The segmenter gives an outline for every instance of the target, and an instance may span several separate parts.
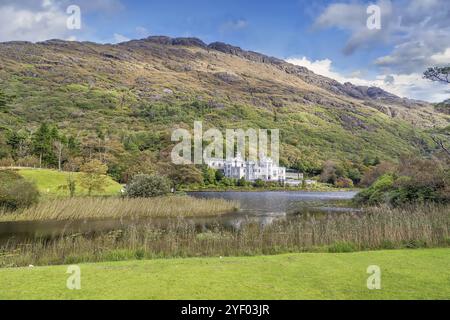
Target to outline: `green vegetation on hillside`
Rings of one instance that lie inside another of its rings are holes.
[[[215,127],[221,130],[239,128],[281,129],[281,165],[301,170],[313,176],[322,173],[328,159],[346,170],[344,176],[329,180],[339,186],[355,184],[374,159],[396,161],[401,154],[410,153],[428,156],[440,150],[430,135],[435,132],[444,142],[448,134],[437,130],[448,125],[450,118],[443,114],[434,112],[433,107],[416,105],[409,107],[356,99],[328,90],[313,82],[297,73],[290,73],[271,64],[252,62],[242,58],[196,47],[182,46],[167,46],[145,41],[116,46],[73,42],[52,41],[38,44],[0,44],[0,59],[9,61],[0,71],[0,165],[60,168],[70,171],[78,171],[84,163],[96,159],[108,166],[108,174],[118,182],[127,183],[133,175],[173,172],[182,185],[198,181],[198,168],[188,171],[170,166],[171,133],[174,128],[192,128],[194,121],[202,119],[205,129]],[[436,125],[436,132],[426,129]]]
[[[429,249],[338,254],[297,254],[244,258],[216,258],[140,261],[88,264],[81,264],[81,290],[69,290],[66,286],[68,275],[66,266],[8,269],[0,269],[0,299],[168,299],[172,300],[195,299],[218,299],[222,300],[259,299],[370,299],[450,299],[450,294],[448,261],[450,257],[450,249]],[[371,290],[367,289],[368,267],[375,265],[381,268],[381,290]]]

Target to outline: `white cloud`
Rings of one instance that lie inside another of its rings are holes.
[[[220,32],[223,33],[230,32],[234,32],[242,30],[248,27],[249,24],[247,20],[243,19],[236,19],[238,20],[233,20],[227,21],[220,26]]]
[[[147,37],[151,34],[150,33],[147,28],[141,26],[137,26],[139,27],[136,27],[136,32],[139,38],[140,37]]]
[[[349,38],[344,47],[344,53],[351,54],[358,49],[378,47],[387,48],[392,47],[391,52],[374,60],[374,64],[379,72],[377,78],[369,79],[360,75],[346,76],[332,70],[331,61],[318,61],[312,62],[305,58],[295,62],[308,67],[309,62],[311,70],[342,82],[348,81],[358,85],[371,85],[380,87],[399,96],[430,101],[441,101],[448,98],[449,87],[443,84],[433,83],[422,78],[422,73],[430,66],[450,64],[450,7],[447,0],[379,0],[375,3],[381,7],[381,30],[369,30],[366,25],[368,15],[366,10],[369,3],[361,0],[355,0],[348,3],[336,3],[328,5],[316,19],[315,24],[316,28],[335,28],[350,32]]]
[[[369,30],[366,25],[368,15],[366,11],[368,4],[360,0],[344,4],[330,4],[316,20],[315,26],[321,28],[337,28],[351,32],[349,38],[344,48],[345,53],[350,54],[361,48],[368,48],[388,45],[393,47],[392,52],[376,60],[376,65],[384,69],[385,73],[396,73],[405,74],[420,73],[438,61],[442,63],[450,63],[446,50],[450,49],[450,8],[448,0],[399,0],[395,1],[387,0],[380,0],[376,3],[381,7],[381,30]]]
[[[449,87],[443,84],[434,83],[423,78],[421,74],[415,73],[407,75],[403,74],[397,74],[379,75],[372,79],[361,77],[364,74],[360,71],[353,72],[351,75],[344,75],[333,69],[333,62],[329,59],[312,61],[305,57],[294,57],[286,59],[286,61],[293,64],[305,67],[317,74],[333,79],[341,83],[350,82],[356,85],[363,86],[373,86],[381,88],[400,97],[406,97],[412,99],[423,100],[431,102],[440,102],[448,98],[448,93]]]
[[[305,57],[300,58],[292,57],[285,60],[288,62],[296,65],[305,67],[317,74],[336,80],[341,83],[350,82],[356,85],[372,86],[375,83],[361,78],[356,75],[361,75],[361,71],[354,72],[349,76],[345,76],[333,70],[332,65],[332,61],[329,59],[320,60],[312,61]]]
[[[66,12],[67,7],[74,2],[70,0],[23,0],[19,1],[15,0],[1,0],[0,5],[0,42],[13,41],[26,41],[37,42],[55,38],[62,39],[75,39],[75,34],[79,35],[88,33],[93,31],[83,21],[82,26],[82,30],[69,30],[67,27],[67,20],[69,16]],[[94,12],[99,12],[103,14],[113,13],[124,7],[119,0],[79,0],[75,3],[81,8],[82,16],[87,13]]]
[[[67,19],[67,15],[50,1],[44,1],[41,7],[36,10],[31,10],[23,8],[17,8],[11,5],[4,6],[0,6],[0,42],[11,41],[41,41],[53,38],[67,38],[69,35],[69,31],[66,26]]]
[[[114,38],[114,42],[116,43],[120,43],[129,41],[131,40],[127,37],[123,35],[116,33],[115,32],[113,36]]]
[[[450,64],[450,48],[447,48],[444,52],[435,54],[431,56],[431,61],[432,59],[433,64],[442,65],[446,64]]]
[[[320,16],[315,20],[315,28],[336,28],[342,30],[347,30],[351,32],[349,39],[343,49],[345,54],[351,54],[358,49],[362,47],[371,47],[381,43],[388,43],[390,39],[391,30],[396,29],[397,22],[393,16],[393,8],[390,0],[379,0],[377,4],[380,8],[382,16],[381,23],[381,30],[367,28],[367,22],[368,18],[367,9],[368,5],[363,3],[335,3],[328,6]]]

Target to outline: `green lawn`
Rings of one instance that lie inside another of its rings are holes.
[[[450,299],[450,249],[428,249],[424,250],[410,250],[367,252],[340,254],[315,253],[243,258],[214,258],[141,261],[89,264],[81,265],[81,290],[71,291],[66,288],[67,266],[8,269],[0,269],[0,299],[219,299],[223,300],[234,299]],[[369,265],[378,265],[382,271],[382,290],[368,290],[366,284],[368,276],[366,272]]]
[[[56,170],[40,169],[22,169],[17,172],[27,180],[35,182],[42,195],[57,196],[67,196],[69,191],[61,190],[60,186],[67,185],[67,178],[71,173],[75,178],[81,174],[77,173],[60,172]],[[103,192],[93,192],[93,196],[101,196],[118,195],[121,189],[121,185],[108,177],[108,181]],[[77,183],[76,195],[87,195],[87,190],[84,189]]]

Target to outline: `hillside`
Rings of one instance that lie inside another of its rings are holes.
[[[98,153],[106,161],[115,164],[139,152],[152,153],[156,159],[169,150],[171,130],[179,126],[192,127],[194,120],[203,120],[205,127],[212,126],[223,128],[277,128],[281,129],[283,163],[291,167],[302,161],[304,167],[318,168],[325,159],[349,160],[359,162],[366,158],[396,159],[402,153],[428,154],[437,148],[429,136],[430,128],[446,128],[450,123],[450,116],[435,111],[432,105],[422,102],[399,98],[378,88],[359,87],[348,83],[342,84],[280,60],[221,43],[206,44],[194,38],[149,37],[116,45],[72,42],[53,40],[40,43],[13,42],[0,44],[0,87],[6,102],[0,105],[0,135],[7,136],[8,132],[22,130],[33,133],[42,122],[54,122],[60,130],[76,137],[81,143],[84,157]],[[4,157],[8,157],[7,146],[3,137]]]
[[[444,113],[450,115],[450,99],[448,99],[444,101],[435,105],[435,107],[436,111]]]

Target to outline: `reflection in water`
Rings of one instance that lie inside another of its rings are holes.
[[[219,198],[239,201],[241,207],[240,211],[218,217],[196,218],[189,218],[183,219],[189,223],[194,224],[202,231],[210,230],[219,224],[224,227],[240,231],[243,225],[251,223],[259,224],[263,228],[276,222],[289,219],[299,215],[335,214],[353,212],[358,210],[342,206],[346,200],[351,200],[357,192],[196,192],[189,195],[199,198]],[[53,238],[77,233],[88,234],[124,229],[131,225],[149,224],[163,228],[169,224],[176,222],[177,218],[137,219],[124,218],[119,220],[115,219],[68,221],[12,222],[0,223],[0,245],[10,241],[16,241],[29,240],[37,238]]]
[[[283,212],[289,214],[293,213],[304,207],[310,207],[316,205],[320,206],[329,201],[340,201],[352,199],[356,194],[356,192],[196,192],[188,194],[194,197],[210,199],[213,198],[219,198],[229,200],[235,200],[240,202],[242,211],[256,216],[258,213],[265,214],[272,212]]]

